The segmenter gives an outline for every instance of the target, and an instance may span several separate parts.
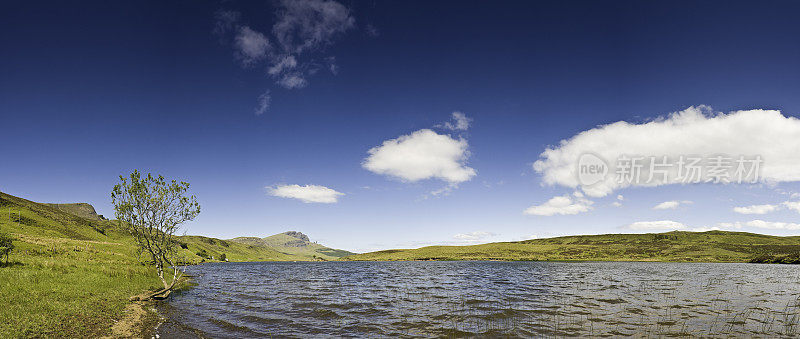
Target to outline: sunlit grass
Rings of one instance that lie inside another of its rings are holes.
[[[0,231],[13,235],[15,248],[10,257],[10,263],[0,268],[0,338],[41,336],[76,337],[92,337],[109,334],[110,325],[119,318],[130,297],[162,286],[153,269],[140,263],[136,256],[132,238],[111,221],[85,219],[48,206],[0,193]],[[218,258],[224,252],[230,261],[292,260],[296,257],[268,249],[202,237],[181,237],[180,261],[187,263],[198,263],[212,260],[198,257],[195,253],[202,249]]]
[[[779,237],[740,232],[711,231],[707,232],[675,232],[657,234],[621,234],[577,236],[530,240],[519,242],[507,242],[468,246],[433,246],[416,249],[404,249],[380,251],[345,257],[346,260],[509,260],[556,261],[657,261],[680,262],[749,262],[759,258],[769,258],[795,255],[800,252],[800,237]]]

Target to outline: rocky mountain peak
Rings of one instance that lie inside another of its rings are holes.
[[[299,239],[305,242],[310,242],[310,241],[309,237],[301,232],[295,231],[288,231],[283,233],[285,234],[295,238]]]

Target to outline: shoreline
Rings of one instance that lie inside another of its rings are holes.
[[[152,298],[148,300],[142,300],[143,297],[149,294],[149,290],[128,298],[128,303],[122,311],[121,316],[111,327],[111,334],[102,338],[155,338],[155,337],[160,326],[168,321],[167,317],[163,312],[159,312],[159,306],[163,303],[167,302],[167,298],[159,299]],[[185,276],[180,278],[174,289],[170,291],[169,295],[182,290],[190,288],[194,286],[190,276]]]

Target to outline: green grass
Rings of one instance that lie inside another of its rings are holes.
[[[130,297],[149,290],[157,290],[162,286],[153,269],[140,263],[135,256],[135,246],[131,237],[117,226],[116,222],[95,217],[90,204],[92,214],[84,204],[40,204],[0,192],[0,231],[13,235],[15,248],[10,257],[11,263],[0,267],[0,338],[27,337],[95,337],[109,334],[111,325],[119,318]],[[181,247],[179,254],[182,262],[193,264],[218,260],[223,252],[229,261],[271,261],[310,260],[309,257],[287,253],[266,247],[198,236],[177,237]],[[203,258],[195,254],[202,250],[210,256]]]
[[[84,219],[51,207],[0,193],[0,231],[9,233],[16,238],[10,264],[0,269],[0,334],[1,338],[42,336],[47,337],[93,337],[108,334],[110,325],[126,305],[129,297],[147,290],[157,288],[160,284],[152,269],[138,263],[133,256],[134,247],[130,237],[115,229],[110,222]]]
[[[800,237],[780,237],[741,232],[710,231],[706,232],[686,232],[676,231],[656,234],[620,234],[573,236],[530,240],[519,242],[507,242],[468,246],[433,246],[416,249],[404,249],[380,251],[349,256],[342,259],[349,260],[508,260],[571,261],[660,261],[683,262],[781,262],[779,261],[762,260],[758,258],[779,258],[795,256],[800,252]]]
[[[70,203],[60,204],[50,203],[46,203],[47,206],[52,207],[64,212],[79,216],[83,218],[94,220],[102,220],[105,218],[102,216],[97,214],[94,208],[91,204],[85,203]]]
[[[220,258],[220,254],[225,254],[228,261],[236,261],[240,262],[251,261],[281,261],[304,260],[304,258],[280,252],[274,249],[261,246],[243,244],[228,240],[223,240],[200,236],[182,236],[177,239],[188,248],[181,250],[181,256],[185,261],[193,263],[198,263],[201,258],[195,254],[201,250],[204,250],[215,259]]]

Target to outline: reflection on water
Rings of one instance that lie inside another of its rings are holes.
[[[358,337],[527,336],[679,336],[683,335],[722,336],[794,336],[800,333],[799,267],[778,265],[670,263],[639,263],[469,262],[304,262],[300,263],[245,263],[211,264],[189,267],[186,272],[196,276],[197,287],[174,295],[162,310],[170,320],[158,330],[162,335],[220,337],[331,337],[354,336]]]

